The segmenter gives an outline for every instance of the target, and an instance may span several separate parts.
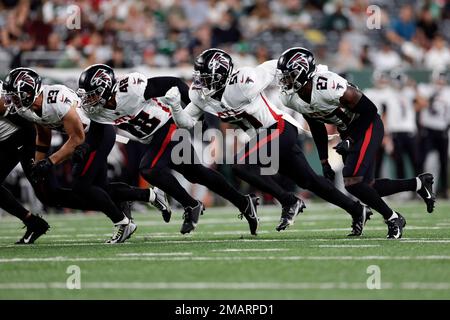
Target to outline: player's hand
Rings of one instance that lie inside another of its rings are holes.
[[[38,161],[38,162],[34,164],[32,168],[31,167],[30,177],[33,183],[38,183],[46,180],[49,174],[51,169],[53,166],[53,164],[49,158],[46,158],[46,159]]]
[[[338,153],[342,155],[346,155],[349,151],[352,145],[352,141],[348,138],[343,140],[334,147],[333,147],[336,151]]]
[[[83,163],[83,162],[86,158],[88,153],[90,152],[90,148],[89,144],[85,143],[81,143],[83,144],[77,146],[74,151],[72,155],[72,161],[74,164]]]
[[[335,178],[335,173],[333,169],[331,167],[328,161],[327,161],[323,163],[322,162],[322,166],[323,176],[329,180],[333,182],[334,182]]]
[[[167,91],[163,99],[170,107],[175,109],[179,107],[181,108],[180,102],[181,100],[181,95],[179,91],[178,87],[175,86],[173,87]]]

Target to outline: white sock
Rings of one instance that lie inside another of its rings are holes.
[[[416,191],[419,191],[422,187],[422,182],[417,176],[416,178]]]
[[[125,216],[124,219],[123,219],[120,221],[114,224],[115,226],[122,225],[126,225],[130,223],[130,222],[129,218]]]
[[[156,199],[156,195],[153,189],[154,188],[149,188],[149,202],[153,203]]]
[[[394,219],[398,218],[398,216],[396,212],[394,210],[393,213],[389,219],[388,218],[389,221]]]

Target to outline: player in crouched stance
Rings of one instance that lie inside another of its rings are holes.
[[[177,128],[173,120],[169,107],[162,98],[171,87],[176,86],[182,94],[182,99],[187,105],[190,101],[188,95],[188,86],[178,78],[172,77],[158,77],[147,79],[144,75],[137,73],[126,74],[116,79],[114,72],[109,66],[98,64],[87,67],[80,76],[78,93],[81,98],[81,106],[92,121],[98,123],[117,126],[130,138],[149,146],[141,161],[140,170],[143,177],[152,185],[157,187],[178,201],[184,208],[184,219],[180,232],[184,234],[189,233],[196,228],[200,216],[204,210],[203,204],[189,195],[172,174],[171,169],[176,170],[192,183],[199,183],[233,203],[248,221],[251,234],[256,234],[258,223],[256,207],[259,199],[253,195],[243,195],[230,185],[221,174],[200,164],[192,158],[189,163],[175,164],[172,159],[172,149],[178,143],[171,139]],[[191,150],[190,154],[195,157],[195,152],[191,144]]]
[[[75,92],[62,85],[42,85],[41,77],[33,70],[28,68],[18,68],[13,70],[7,75],[3,87],[3,94],[7,102],[7,107],[10,113],[16,113],[22,118],[30,123],[34,123],[37,129],[36,143],[29,138],[24,149],[35,148],[35,155],[27,153],[28,158],[21,161],[26,163],[24,169],[39,199],[47,205],[86,210],[98,210],[104,212],[111,220],[117,229],[107,243],[118,243],[126,241],[136,229],[130,214],[118,206],[117,203],[131,201],[155,202],[157,196],[152,189],[141,189],[132,187],[122,183],[107,183],[107,157],[115,142],[115,132],[113,127],[92,122],[85,116],[83,110],[78,107],[79,99]],[[48,183],[49,177],[52,173],[52,168],[71,158],[74,163],[73,178],[74,176],[73,189],[55,188]],[[68,139],[60,149],[50,155],[48,153],[51,144],[52,130],[57,130],[67,135]],[[84,157],[84,151],[91,150],[90,157]],[[85,131],[89,131],[85,142]]]
[[[323,65],[316,66],[313,54],[305,48],[296,47],[286,50],[279,58],[277,64],[277,77],[281,92],[281,99],[284,105],[302,114],[308,122],[321,159],[324,175],[334,176],[334,172],[328,163],[327,134],[325,123],[335,124],[340,133],[342,141],[333,148],[342,155],[344,163],[343,173],[345,186],[348,191],[363,202],[380,213],[388,226],[387,238],[398,239],[402,237],[402,231],[406,224],[405,218],[399,213],[393,210],[383,201],[382,197],[405,191],[416,191],[425,201],[428,212],[432,212],[434,207],[435,199],[432,188],[434,179],[430,173],[422,173],[415,178],[402,180],[380,179],[374,179],[375,167],[375,155],[382,142],[384,134],[384,127],[375,105],[356,87]]]
[[[34,149],[35,132],[34,127],[19,116],[15,115],[9,113],[9,109],[5,105],[5,98],[0,94],[0,187],[0,208],[19,218],[24,224],[26,228],[26,232],[15,244],[32,244],[41,236],[47,232],[50,228],[48,224],[42,217],[33,214],[21,205],[18,200],[14,198],[10,191],[2,185],[3,181],[19,162],[20,162],[25,172],[29,173],[31,168],[30,159],[34,156],[35,148]],[[0,93],[2,92],[2,85],[0,82]]]
[[[264,90],[275,78],[276,61],[264,63],[254,68],[244,67],[233,72],[233,63],[231,57],[221,49],[209,49],[200,54],[196,59],[194,69],[194,81],[189,91],[191,101],[184,110],[180,104],[176,88],[172,89],[165,95],[172,109],[174,120],[179,127],[192,128],[205,112],[218,116],[223,121],[232,123],[247,131],[253,138],[245,147],[236,154],[233,170],[238,177],[261,190],[274,196],[283,205],[280,222],[276,229],[280,231],[285,229],[294,222],[295,217],[305,208],[304,201],[286,191],[269,175],[262,175],[261,168],[264,164],[261,160],[259,150],[263,145],[273,152],[279,153],[279,164],[277,172],[294,180],[300,187],[310,190],[322,198],[346,210],[353,217],[352,230],[349,236],[361,236],[364,226],[371,213],[369,209],[358,202],[354,201],[335,188],[333,184],[322,176],[317,175],[309,165],[298,143],[298,125],[294,119],[275,107],[265,95]],[[278,150],[271,150],[276,142],[279,146]],[[256,157],[257,163],[248,160]]]

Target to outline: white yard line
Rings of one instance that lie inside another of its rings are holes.
[[[171,235],[166,238],[183,238],[186,240],[159,240],[167,237],[154,237],[151,235],[148,236],[142,236],[141,238],[149,241],[139,242],[139,244],[151,244],[155,245],[166,244],[183,244],[190,245],[194,244],[213,243],[268,243],[307,242],[353,242],[378,241],[384,243],[395,243],[399,244],[404,243],[420,243],[425,244],[450,243],[450,239],[448,238],[439,239],[427,238],[413,238],[409,239],[405,238],[400,240],[395,241],[382,238],[366,238],[362,237],[357,239],[353,238],[331,238],[291,239],[234,239],[212,240],[194,240],[192,236],[188,237],[179,235]],[[12,244],[8,244],[0,245],[0,248],[24,248],[49,247],[60,247],[83,246],[107,246],[104,242],[106,238],[98,238],[94,239],[88,239],[92,241],[94,240],[98,242],[63,243],[37,243],[32,246],[19,246]],[[137,242],[132,242],[140,237],[134,237],[129,241],[120,245],[120,246],[137,244]],[[55,239],[54,242],[73,242],[73,239],[67,240]],[[159,239],[152,241],[152,238]]]
[[[325,261],[340,260],[363,261],[386,260],[399,260],[410,261],[415,260],[419,261],[432,260],[441,261],[450,260],[450,256],[446,255],[416,256],[380,256],[376,255],[364,256],[225,256],[221,257],[201,256],[175,256],[171,257],[157,256],[145,256],[145,254],[141,254],[138,256],[116,257],[104,257],[100,258],[96,257],[65,257],[61,256],[53,257],[22,258],[23,257],[11,258],[0,258],[0,263],[46,262],[91,262],[114,261],[199,261],[238,261],[259,260],[296,261]]]
[[[368,290],[366,283],[330,282],[304,282],[290,283],[268,282],[168,282],[81,282],[81,289],[118,289],[141,290],[241,290]],[[404,282],[397,284],[389,282],[383,282],[380,289],[415,290],[449,290],[450,283],[438,283]],[[30,282],[26,283],[14,282],[9,283],[0,283],[0,290],[5,290],[62,289],[68,290],[65,282]]]
[[[89,238],[103,236],[107,239],[110,235],[110,233],[102,233],[106,230],[103,230],[97,234],[93,233],[82,233],[73,235],[61,234],[48,234],[44,236],[47,238],[62,238],[73,239],[73,237],[80,238]],[[348,232],[350,228],[327,228],[305,229],[293,229],[295,228],[283,231],[283,233],[303,233],[314,232],[312,233],[321,232]],[[175,231],[173,232],[162,232],[137,235],[133,239],[170,238],[174,238],[183,237]],[[242,230],[216,231],[205,231],[199,230],[198,233],[204,235],[237,235],[248,234],[247,228]],[[450,226],[421,227],[419,226],[408,226],[407,229],[414,230],[429,230],[450,229]],[[386,227],[370,227],[365,230],[372,231],[385,231]],[[7,240],[12,239],[16,239],[19,235],[15,236],[0,236],[0,240],[2,239]],[[272,233],[276,234],[275,231],[269,230],[261,230],[258,234],[268,234]],[[403,240],[407,242],[407,239]]]
[[[145,252],[143,253],[120,253],[116,255],[119,256],[132,257],[137,256],[190,256],[194,253],[190,252]]]
[[[375,247],[379,247],[382,245],[363,245],[365,244],[357,245],[359,244],[352,245],[348,244],[350,245],[325,245],[309,246],[311,247],[328,248],[362,248]]]
[[[221,249],[211,250],[211,252],[271,252],[284,251],[288,251],[292,249],[276,248],[252,248],[250,249]]]
[[[226,231],[208,232],[200,232],[203,234],[222,235],[240,235],[244,233],[248,233],[248,231],[246,230],[229,230],[231,231]],[[271,231],[264,230],[260,230],[259,232],[258,230],[258,234],[267,234],[271,232]]]

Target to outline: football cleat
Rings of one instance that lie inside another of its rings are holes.
[[[401,216],[397,211],[398,218],[397,218],[390,220],[385,221],[388,226],[388,231],[387,238],[390,239],[400,239],[402,236],[403,230],[406,225],[406,221],[403,216]]]
[[[132,234],[136,231],[137,227],[138,226],[131,221],[127,224],[123,224],[115,225],[115,230],[111,238],[105,242],[108,244],[124,243],[122,242],[124,242],[131,237]]]
[[[248,222],[251,234],[253,235],[257,235],[257,231],[259,223],[259,218],[257,215],[257,207],[259,204],[259,197],[258,197],[253,194],[248,194],[250,195],[246,195],[246,196],[248,203],[246,208],[238,217],[242,220],[244,216]]]
[[[200,215],[203,215],[203,211],[205,210],[203,203],[197,200],[198,204],[194,207],[186,207],[183,216],[183,223],[180,232],[183,234],[189,233],[195,229],[199,219]]]
[[[286,206],[282,208],[282,212],[280,222],[276,229],[278,231],[284,230],[291,225],[294,224],[294,220],[298,214],[300,214],[306,207],[306,206],[303,200],[299,198],[298,197],[296,201],[293,205],[289,206]]]
[[[153,190],[155,194],[155,201],[151,202],[153,206],[157,208],[160,211],[164,221],[169,224],[171,218],[171,214],[172,214],[170,205],[167,196],[165,192],[158,188],[154,187]]]
[[[14,244],[31,244],[35,242],[40,236],[44,234],[48,231],[50,227],[46,221],[41,217],[36,215],[32,215],[24,222],[26,229],[26,231],[23,237]]]
[[[433,188],[434,178],[432,174],[430,173],[423,173],[418,175],[418,178],[422,181],[422,185],[421,189],[417,191],[417,192],[423,199],[427,207],[427,209],[428,213],[432,213],[434,209],[435,203],[435,195],[433,192]]]
[[[351,226],[352,230],[350,234],[347,235],[350,237],[357,236],[361,236],[363,232],[364,227],[368,219],[369,220],[370,220],[370,216],[373,214],[371,210],[368,206],[364,205],[362,205],[362,214],[355,217],[353,217],[352,225]]]

